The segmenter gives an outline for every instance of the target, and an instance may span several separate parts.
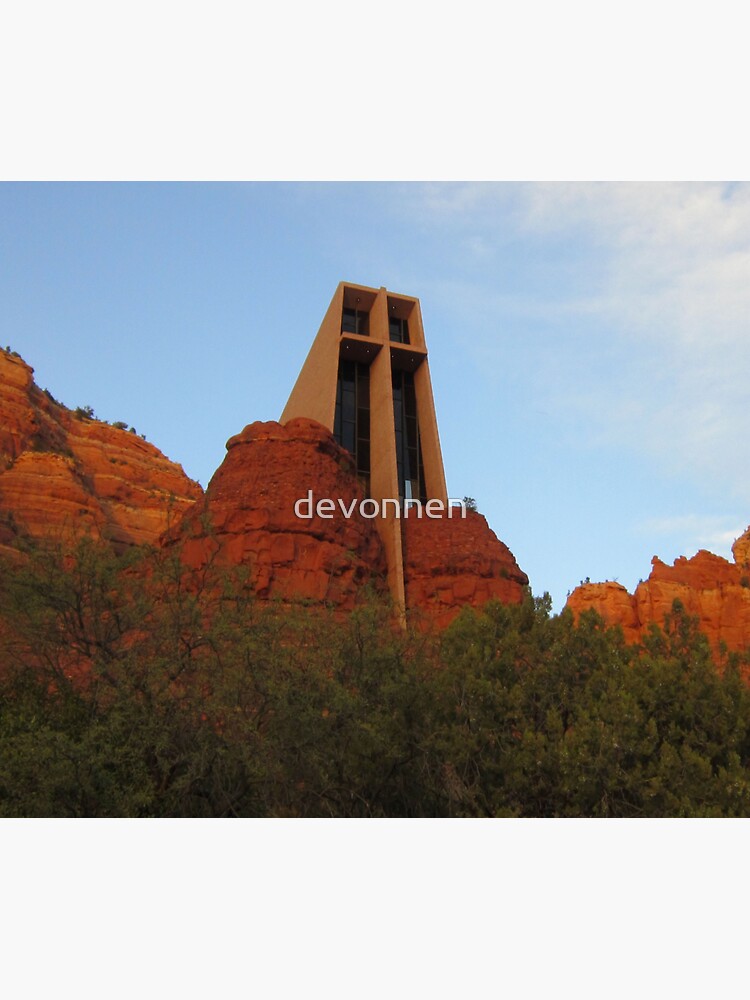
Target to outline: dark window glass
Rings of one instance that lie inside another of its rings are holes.
[[[355,362],[346,360],[341,362],[339,370],[339,379],[340,383],[348,388],[353,388],[356,373]]]
[[[417,422],[416,417],[406,416],[406,422],[407,438],[410,446],[416,447],[417,437]]]
[[[341,397],[342,397],[340,377],[337,381],[336,399],[334,423],[334,435],[339,442],[341,438]]]
[[[369,368],[360,364],[357,380],[358,406],[361,408],[369,408],[370,404],[370,399]]]
[[[342,322],[341,329],[342,333],[353,333],[366,336],[369,336],[369,315],[366,311],[345,307],[342,309]]]
[[[426,500],[424,484],[424,477],[413,373],[393,370],[394,419],[399,491],[402,499],[407,498]]]
[[[344,421],[343,426],[343,434],[341,442],[344,448],[345,448],[353,454],[355,453],[355,422]]]
[[[370,444],[369,367],[363,363],[341,360],[339,366],[336,407],[334,425],[334,434],[338,442],[351,453],[355,461],[358,475],[368,497],[370,489]]]
[[[344,307],[342,317],[342,332],[350,332],[352,333],[356,332],[356,314],[355,310]]]
[[[407,319],[400,319],[393,317],[389,317],[389,333],[391,341],[405,344],[409,344],[408,323]]]

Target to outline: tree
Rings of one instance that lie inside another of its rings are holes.
[[[345,618],[326,608],[256,601],[243,571],[220,566],[217,554],[196,570],[186,565],[178,548],[140,548],[118,556],[105,544],[85,539],[70,546],[41,546],[0,567],[0,815],[26,816],[725,816],[750,814],[750,693],[740,674],[741,658],[729,658],[719,674],[695,621],[676,603],[661,629],[655,627],[640,647],[625,645],[621,630],[608,628],[597,614],[552,614],[548,595],[509,606],[490,601],[483,610],[465,609],[443,633],[403,631],[386,601],[371,593]]]

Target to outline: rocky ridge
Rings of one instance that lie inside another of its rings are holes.
[[[117,548],[156,542],[172,520],[178,520],[203,495],[201,486],[187,477],[181,467],[167,459],[158,449],[134,433],[76,414],[34,384],[33,369],[14,353],[0,350],[0,546],[13,547],[21,538],[67,538],[89,533],[109,541]]]
[[[411,517],[402,521],[406,600],[407,608],[416,609],[440,626],[449,624],[463,605],[480,607],[492,600],[508,603],[521,603],[529,582],[509,549],[492,531],[483,515],[467,510],[465,519],[458,516],[429,519]]]
[[[168,547],[178,545],[183,562],[196,569],[214,562],[228,566],[243,566],[249,571],[251,588],[260,599],[305,600],[328,603],[342,610],[351,610],[365,583],[383,591],[386,571],[385,553],[373,522],[358,515],[358,503],[363,497],[350,454],[340,447],[326,429],[312,420],[294,419],[283,426],[275,422],[254,422],[227,442],[227,457],[214,475],[201,502],[163,540]],[[333,519],[296,517],[294,505],[312,487],[316,497],[341,497],[347,504],[356,501],[353,517],[346,520],[340,512]]]
[[[67,409],[33,383],[33,369],[11,351],[0,352],[0,551],[13,554],[25,538],[69,539],[89,534],[109,542],[118,550],[143,543],[156,544],[178,555],[192,571],[211,565],[243,568],[252,593],[262,600],[301,601],[349,612],[368,589],[388,593],[385,550],[374,521],[361,515],[358,504],[364,497],[351,457],[322,425],[306,419],[252,423],[227,442],[227,454],[205,492],[159,451],[136,434]],[[415,622],[447,625],[465,605],[480,606],[492,598],[508,603],[522,601],[528,581],[509,550],[493,533],[482,516],[470,511],[466,518],[402,520],[407,611]],[[311,489],[316,498],[336,498],[355,507],[350,517],[337,510],[332,518],[297,518],[293,505]]]
[[[386,557],[374,520],[361,516],[358,503],[364,498],[351,457],[322,425],[300,417],[284,424],[255,422],[227,442],[227,456],[207,487],[205,498],[167,538],[167,545],[179,544],[183,561],[197,569],[214,560],[229,566],[242,565],[249,569],[253,593],[264,599],[321,601],[344,611],[352,609],[368,583],[375,591],[386,592]],[[405,555],[406,608],[418,620],[446,626],[464,605],[480,606],[493,598],[509,603],[521,602],[528,581],[508,549],[489,528],[483,516],[469,511],[466,518],[434,519],[411,517],[401,520]],[[298,518],[293,506],[312,489],[315,498],[339,497],[347,508],[355,504],[350,518],[337,509],[330,518]]]
[[[666,614],[670,612],[675,598],[680,601],[689,615],[697,617],[701,631],[707,636],[714,651],[718,653],[723,643],[729,651],[740,651],[750,646],[750,527],[733,545],[734,563],[702,549],[692,558],[679,557],[671,566],[654,556],[649,578],[638,585],[632,595],[621,584],[612,582],[583,584],[574,590],[566,603],[576,616],[589,609],[597,611],[608,624],[621,626],[626,640],[632,643],[639,642],[648,631],[651,623],[662,625]]]

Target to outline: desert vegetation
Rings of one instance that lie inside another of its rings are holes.
[[[241,571],[212,566],[190,573],[175,552],[140,547],[120,556],[88,538],[71,548],[34,548],[0,568],[0,814],[5,816],[576,817],[744,816],[750,814],[750,691],[741,677],[748,657],[728,654],[717,669],[703,636],[678,604],[640,646],[628,646],[591,611],[576,624],[570,612],[552,615],[549,598],[528,596],[520,606],[489,604],[481,611],[466,609],[447,630],[400,629],[384,599],[370,595],[353,614],[255,600]]]

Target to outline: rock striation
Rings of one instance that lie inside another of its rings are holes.
[[[32,368],[12,352],[0,351],[0,546],[13,547],[22,537],[73,537],[89,533],[110,541],[117,548],[156,541],[171,521],[179,519],[204,493],[199,485],[187,477],[181,468],[136,434],[93,419],[78,416],[34,385]]]
[[[429,519],[410,516],[402,521],[406,604],[413,617],[423,616],[440,627],[448,625],[464,605],[480,607],[492,599],[505,603],[521,603],[529,581],[506,545],[498,539],[481,514],[468,510],[465,519],[458,516]]]
[[[348,610],[354,607],[367,584],[382,593],[387,593],[387,565],[385,551],[374,520],[361,515],[358,504],[364,497],[352,459],[326,428],[314,421],[298,417],[283,424],[255,422],[227,442],[227,458],[211,480],[204,498],[176,529],[164,537],[165,546],[178,546],[184,562],[195,570],[214,561],[229,566],[246,566],[252,591],[261,599],[306,600]],[[399,522],[404,536],[406,608],[414,620],[446,626],[464,605],[480,606],[493,598],[509,603],[521,602],[528,580],[507,548],[489,528],[483,516],[468,511],[467,518],[433,519],[410,517]],[[329,517],[298,518],[294,504],[310,492],[315,500],[330,498],[355,507],[347,518],[338,507]]]
[[[359,505],[364,497],[352,458],[325,427],[310,419],[252,423],[227,442],[227,455],[204,493],[178,466],[136,434],[71,411],[34,385],[33,369],[14,353],[0,350],[0,553],[15,554],[24,538],[70,539],[87,534],[109,541],[117,550],[143,543],[156,543],[178,555],[192,571],[213,565],[244,568],[250,590],[261,600],[301,601],[351,611],[369,587],[385,595],[388,591],[387,558],[376,520],[362,516]],[[401,519],[407,611],[414,621],[446,626],[464,605],[479,606],[494,598],[507,603],[521,602],[528,579],[479,513],[440,519],[419,518]],[[353,508],[347,516],[337,507],[328,519],[311,510],[311,517],[297,517],[294,504],[311,491],[315,501],[327,497]]]
[[[708,638],[716,653],[724,643],[729,651],[740,651],[750,647],[750,528],[733,545],[734,563],[702,549],[692,558],[679,557],[671,566],[654,557],[649,578],[638,585],[632,596],[622,585],[610,582],[580,585],[571,594],[566,605],[577,615],[588,609],[595,609],[608,624],[621,625],[627,642],[639,642],[652,622],[661,626],[675,599],[679,599],[688,614],[698,618],[700,628]]]
[[[166,546],[178,545],[183,562],[195,569],[214,563],[247,568],[251,590],[261,599],[300,600],[330,604],[341,610],[351,610],[368,582],[380,591],[385,590],[386,562],[382,541],[372,521],[359,515],[359,502],[364,498],[350,454],[338,445],[331,434],[317,422],[299,417],[282,425],[276,422],[254,422],[227,442],[227,456],[211,480],[201,503],[163,540]],[[339,508],[331,517],[297,517],[295,503],[311,491],[315,500],[340,497],[347,506],[354,502],[352,517],[345,517]]]

